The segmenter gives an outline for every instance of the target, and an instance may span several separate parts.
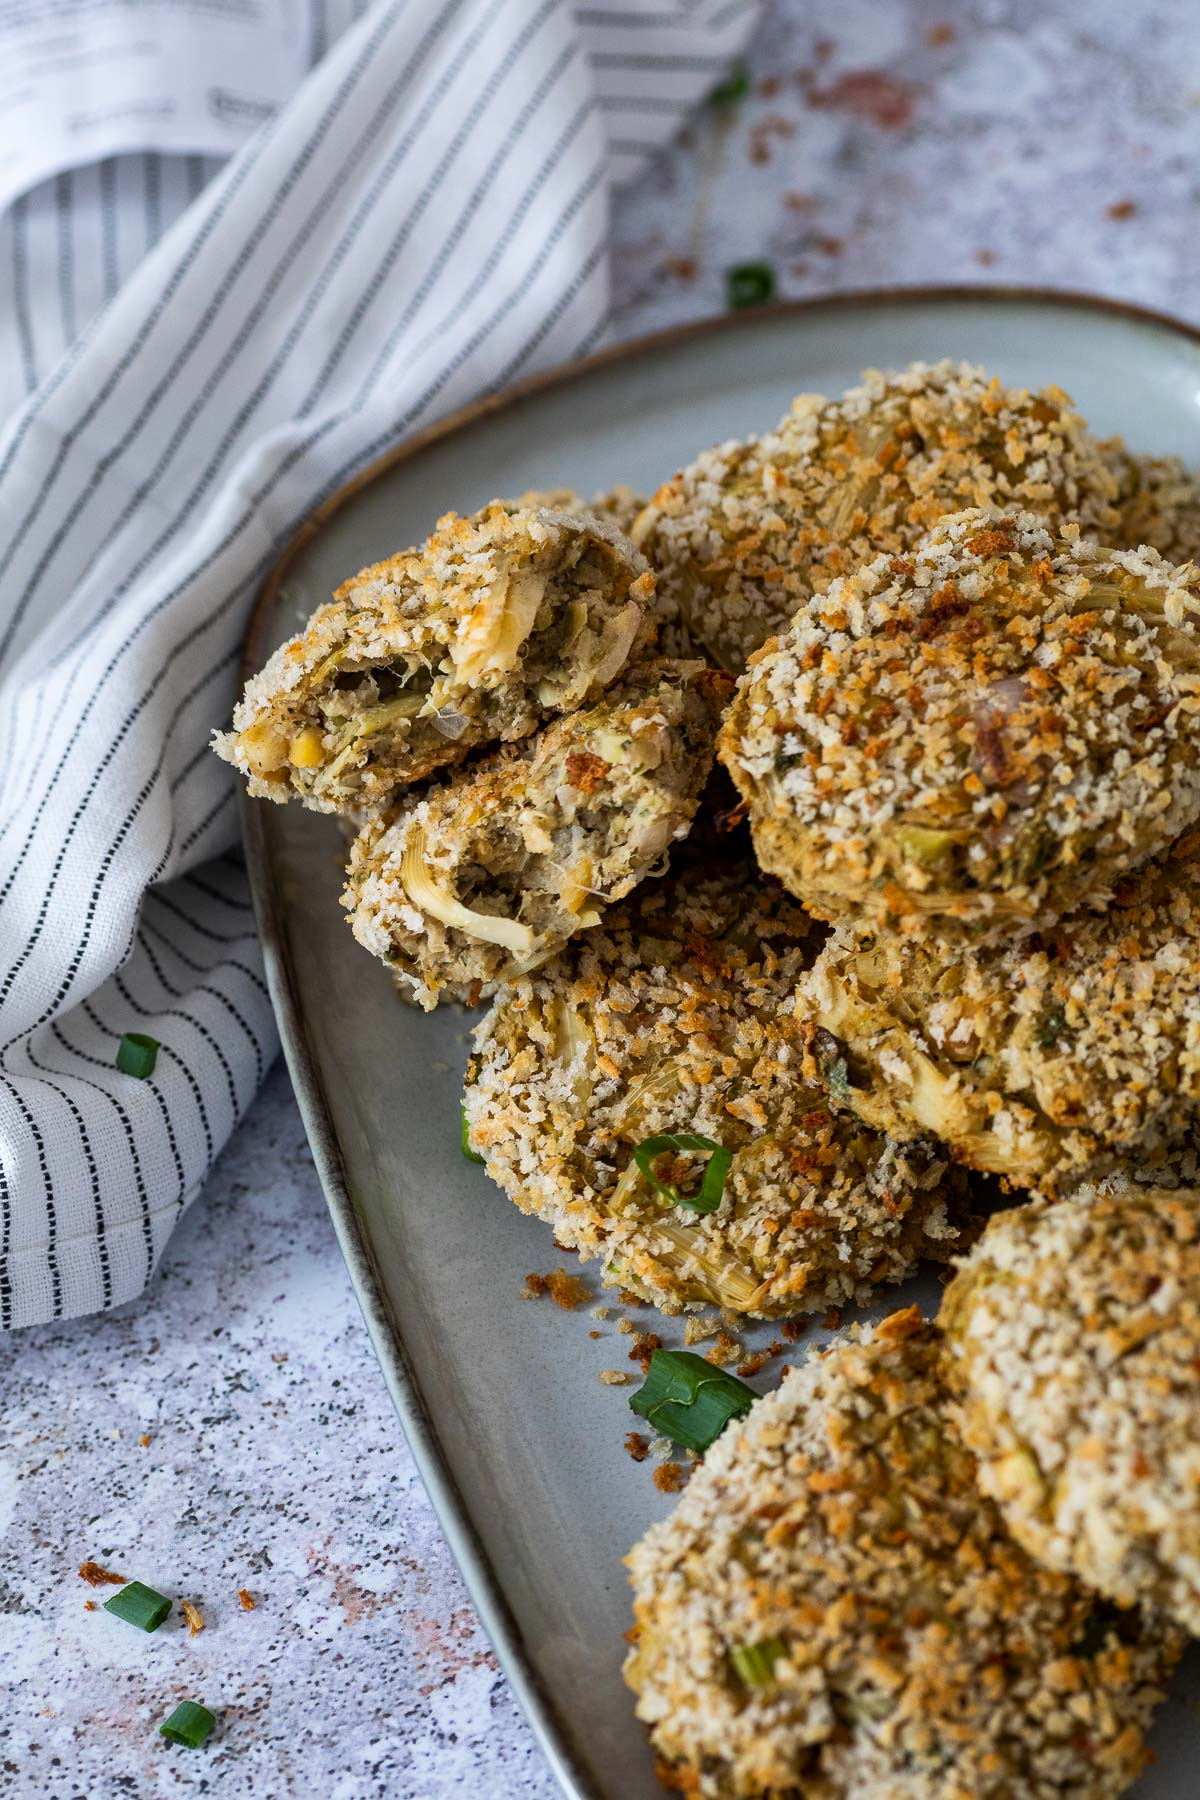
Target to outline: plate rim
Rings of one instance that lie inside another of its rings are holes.
[[[574,1747],[572,1732],[536,1672],[441,1446],[398,1322],[388,1304],[350,1192],[316,1057],[306,1035],[296,995],[277,871],[267,853],[264,808],[238,783],[239,818],[266,975],[283,1051],[319,1179],[358,1303],[414,1462],[487,1636],[566,1800],[605,1800]],[[238,685],[262,663],[260,647],[274,603],[296,557],[354,496],[400,464],[416,457],[429,447],[538,395],[620,363],[717,333],[752,331],[765,323],[830,311],[945,304],[1038,305],[1064,310],[1077,309],[1163,329],[1200,348],[1200,326],[1137,302],[1053,286],[985,283],[888,285],[841,291],[706,317],[631,338],[467,403],[378,457],[317,506],[287,543],[260,584],[244,635]]]

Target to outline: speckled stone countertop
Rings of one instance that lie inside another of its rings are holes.
[[[114,1315],[21,1334],[0,1348],[0,1794],[61,1800],[202,1793],[258,1797],[548,1800],[556,1790],[481,1632],[403,1443],[351,1293],[284,1074],[277,1069],[171,1244],[149,1296]],[[721,309],[728,264],[769,260],[785,296],[888,283],[997,280],[1097,289],[1200,319],[1200,15],[1189,0],[1091,0],[778,0],[751,48],[751,91],[731,106],[709,109],[615,212],[615,335],[630,335]],[[72,1573],[86,1555],[199,1603],[208,1627],[193,1638],[175,1615],[153,1643],[84,1608],[90,1592]],[[220,1708],[226,1729],[201,1756],[170,1750],[152,1727],[188,1694]]]

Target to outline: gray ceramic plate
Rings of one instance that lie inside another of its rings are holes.
[[[384,973],[354,943],[339,911],[340,841],[336,824],[298,809],[246,804],[245,833],[273,995],[289,1065],[342,1246],[403,1425],[489,1634],[567,1795],[646,1800],[660,1791],[619,1670],[630,1613],[620,1558],[667,1503],[623,1450],[629,1390],[599,1384],[600,1370],[630,1365],[612,1319],[591,1339],[592,1318],[519,1298],[525,1274],[558,1263],[547,1229],[522,1217],[459,1152],[459,1098],[469,1020],[448,1008],[429,1019],[399,1004]],[[645,492],[706,444],[772,424],[798,390],[839,393],[865,369],[951,355],[981,362],[1009,382],[1064,385],[1099,432],[1123,432],[1132,448],[1177,453],[1200,465],[1200,337],[1166,320],[1073,297],[973,290],[854,296],[756,314],[646,340],[451,419],[377,469],[313,520],[262,595],[246,650],[250,669],[350,572],[424,536],[440,513],[535,487],[572,486],[587,494],[623,481]],[[1196,1725],[1184,1696],[1198,1686],[1195,1672],[1181,1676],[1156,1737],[1160,1761],[1138,1790],[1148,1800],[1179,1800],[1194,1793]],[[889,1294],[883,1312],[904,1298],[937,1296],[931,1282]]]

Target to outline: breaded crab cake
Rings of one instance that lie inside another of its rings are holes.
[[[749,807],[757,856],[820,918],[975,943],[1050,924],[1080,904],[1104,902],[1118,876],[1160,851],[1200,813],[1200,570],[1169,566],[1154,551],[1108,551],[1082,541],[1072,526],[1057,537],[1034,515],[999,516],[971,510],[943,520],[906,558],[882,557],[828,589],[752,659],[722,733],[720,753]]]
[[[838,402],[801,394],[773,433],[712,448],[659,489],[633,529],[655,568],[663,603],[676,602],[695,637],[728,671],[738,673],[752,651],[781,631],[811,596],[881,552],[904,554],[944,514],[972,506],[1029,509],[1055,522],[1077,518],[1089,536],[1111,535],[1115,482],[1098,448],[1063,392],[1006,389],[978,369],[945,361],[888,375],[871,371]]]
[[[1182,564],[1200,557],[1200,478],[1175,457],[1154,457],[1129,453],[1118,438],[1101,445],[1117,486],[1117,526],[1111,542],[1132,548],[1148,545],[1173,563]]]
[[[995,1499],[1011,1532],[1040,1564],[1075,1575],[1123,1607],[1141,1603],[1163,1610],[1194,1635],[1200,1635],[1200,1193],[1126,1190],[1079,1202],[1035,1203],[996,1216],[947,1289],[939,1318],[948,1344],[950,1384],[959,1398],[963,1438],[979,1459],[981,1486]]]
[[[710,1301],[754,1317],[784,1316],[866,1297],[877,1282],[906,1278],[921,1256],[949,1257],[971,1219],[965,1178],[929,1140],[899,1147],[846,1113],[833,1113],[824,1094],[800,1074],[805,1021],[794,1009],[794,987],[811,954],[809,921],[797,905],[745,867],[706,878],[701,870],[643,889],[537,973],[505,988],[477,1032],[465,1099],[470,1144],[515,1204],[553,1224],[558,1242],[604,1263],[607,1282],[636,1289],[667,1312]]]
[[[721,706],[729,698],[731,679],[698,663],[644,663],[614,684],[594,707],[558,720],[518,746],[494,752],[478,766],[457,773],[390,813],[368,821],[352,845],[344,901],[356,939],[393,969],[399,981],[429,1011],[442,996],[473,1003],[497,985],[542,963],[576,933],[598,924],[606,907],[661,865],[672,842],[686,834],[710,769]]]
[[[1109,911],[1074,914],[1051,933],[1003,945],[943,953],[933,946],[890,938],[861,940],[845,928],[832,935],[803,984],[803,1004],[822,1032],[814,1042],[814,1060],[834,1073],[837,1098],[867,1121],[902,1138],[911,1131],[936,1135],[968,1166],[1005,1176],[1017,1187],[1060,1188],[1117,1166],[1152,1168],[1173,1149],[1196,1141],[1200,1072],[1200,835],[1191,832],[1166,855],[1119,884]]]
[[[460,760],[480,745],[523,738],[545,720],[598,696],[625,664],[655,586],[644,559],[612,523],[596,516],[494,503],[468,519],[448,514],[425,544],[363,570],[312,616],[302,634],[281,646],[248,685],[234,715],[233,730],[214,739],[217,752],[246,775],[251,793],[281,802],[297,796],[315,811],[344,812],[385,804],[400,787]]]
[[[663,1784],[701,1800],[1105,1800],[1122,1793],[1148,1759],[1142,1736],[1183,1641],[1167,1621],[1102,1605],[1075,1579],[1039,1568],[1006,1531],[995,1505],[978,1490],[975,1461],[958,1435],[943,1382],[939,1334],[910,1307],[812,1357],[720,1435],[669,1518],[653,1526],[627,1559],[635,1594],[636,1640],[624,1670],[656,1750]]]

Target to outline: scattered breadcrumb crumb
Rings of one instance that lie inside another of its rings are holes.
[[[79,1566],[78,1575],[93,1587],[106,1584],[117,1585],[125,1585],[128,1579],[123,1575],[105,1568],[91,1560],[86,1560]]]
[[[548,1282],[544,1277],[535,1273],[528,1273],[525,1278],[525,1284],[521,1291],[521,1298],[530,1300],[543,1297],[548,1291]]]
[[[624,1305],[643,1305],[647,1304],[644,1296],[629,1289],[619,1289],[618,1298]]]
[[[624,1441],[624,1447],[631,1458],[637,1462],[645,1461],[650,1452],[650,1446],[645,1437],[635,1431],[630,1431]]]
[[[1123,199],[1111,203],[1106,209],[1107,216],[1111,219],[1118,221],[1127,219],[1135,215],[1137,211],[1137,203],[1131,199]]]
[[[617,1370],[602,1370],[599,1377],[601,1383],[607,1385],[626,1385],[635,1378],[625,1371]]]
[[[277,1364],[285,1364],[289,1359],[289,1353],[285,1351],[281,1352],[273,1352],[270,1359]]]
[[[718,1332],[715,1342],[705,1354],[705,1360],[718,1366],[725,1366],[735,1361],[741,1356],[743,1349],[741,1343],[728,1332],[723,1329]]]
[[[663,1436],[657,1436],[651,1441],[650,1450],[651,1454],[655,1459],[660,1461],[670,1456],[673,1450],[673,1445],[669,1439]]]
[[[589,1339],[596,1340],[603,1338],[605,1334],[598,1330],[589,1330]]]
[[[241,1608],[248,1611],[256,1609],[256,1601],[245,1587],[237,1589],[237,1595]]]
[[[708,1338],[714,1336],[719,1328],[719,1319],[714,1315],[704,1315],[702,1316],[688,1316],[685,1325],[685,1343],[690,1346],[703,1341]]]
[[[663,1347],[663,1340],[657,1333],[638,1333],[628,1354],[630,1360],[640,1363],[644,1374],[648,1372],[651,1358],[654,1352]]]
[[[806,1328],[806,1322],[801,1320],[786,1320],[781,1327],[781,1335],[787,1343],[795,1343],[802,1337]]]
[[[840,1327],[842,1319],[842,1311],[840,1307],[834,1305],[829,1307],[822,1321],[824,1328],[830,1330],[836,1330]]]
[[[84,1610],[91,1611],[97,1610],[97,1603],[93,1600],[84,1600]]]
[[[556,1304],[566,1310],[572,1310],[591,1297],[585,1283],[560,1267],[545,1276],[535,1273],[527,1274],[521,1298],[540,1298],[548,1293]],[[594,1308],[593,1315],[598,1316]]]
[[[637,1329],[635,1322],[627,1318],[622,1317],[618,1323],[618,1331],[626,1335],[635,1333]]]
[[[181,1611],[188,1625],[190,1637],[196,1635],[205,1629],[205,1620],[198,1607],[191,1600],[183,1599],[180,1604]]]
[[[148,1447],[152,1441],[152,1434],[148,1433],[144,1433],[140,1439],[140,1447]]]
[[[686,1478],[684,1470],[678,1462],[666,1462],[654,1471],[653,1478],[656,1488],[662,1493],[675,1493],[680,1491],[684,1485]]]
[[[771,1352],[768,1351],[752,1355],[737,1365],[736,1374],[740,1377],[754,1376],[760,1373],[769,1361]]]
[[[591,1315],[598,1320],[605,1321],[611,1316],[611,1308],[602,1304],[597,1304],[590,1309]]]

